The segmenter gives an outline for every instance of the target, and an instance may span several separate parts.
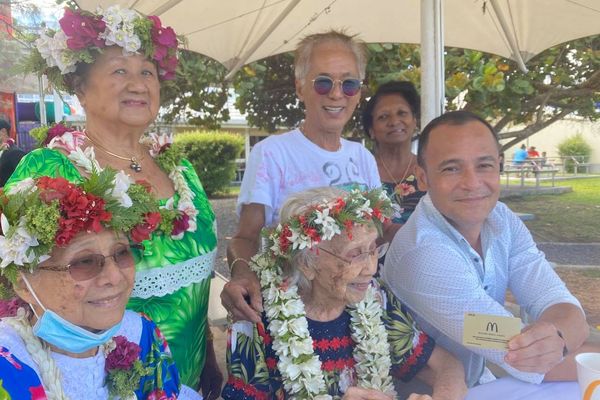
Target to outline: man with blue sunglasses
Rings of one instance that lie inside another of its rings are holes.
[[[346,140],[341,137],[345,125],[349,121],[359,102],[367,61],[367,54],[365,44],[341,32],[332,31],[308,36],[301,40],[295,54],[295,81],[297,97],[305,105],[305,118],[298,128],[280,135],[274,135],[255,145],[249,157],[238,200],[237,209],[240,219],[238,230],[228,245],[228,258],[233,276],[221,295],[223,305],[227,308],[234,319],[259,322],[262,308],[258,278],[248,267],[248,260],[259,251],[260,243],[260,232],[263,227],[277,224],[280,207],[290,194],[316,187],[328,186],[365,189],[379,188],[381,184],[375,160],[369,151],[360,144]],[[398,226],[388,225],[383,234],[390,240]]]

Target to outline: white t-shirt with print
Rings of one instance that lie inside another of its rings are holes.
[[[239,216],[243,204],[257,203],[265,205],[265,227],[277,222],[280,208],[290,194],[317,187],[332,186],[348,189],[355,187],[363,190],[382,187],[376,163],[372,154],[361,144],[342,139],[339,151],[326,151],[306,138],[297,128],[296,129],[287,133],[271,136],[255,145],[250,153],[241,187],[236,210]]]

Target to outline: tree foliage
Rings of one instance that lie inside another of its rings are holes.
[[[446,82],[454,80],[465,82],[458,85],[456,91],[467,90],[462,102],[450,102],[449,108],[460,107],[481,114],[494,123],[495,131],[502,132],[499,137],[511,139],[504,146],[509,147],[517,143],[570,114],[574,114],[587,119],[596,120],[600,115],[595,110],[595,103],[600,101],[600,35],[578,40],[554,47],[540,54],[527,63],[529,71],[525,73],[517,69],[515,63],[502,58],[468,50],[450,49],[447,64],[449,78]],[[505,133],[505,129],[514,129]],[[469,79],[463,80],[465,74]]]
[[[600,116],[594,109],[594,103],[600,101],[600,36],[594,36],[559,45],[540,54],[528,62],[529,72],[519,71],[515,62],[502,57],[471,50],[447,48],[445,60],[446,76],[446,102],[448,110],[465,109],[478,113],[490,121],[502,138],[510,140],[504,146],[509,147],[570,114],[593,120]],[[291,55],[281,55],[252,63],[239,72],[235,81],[238,108],[247,113],[250,124],[272,132],[279,126],[286,127],[296,125],[304,115],[295,96]],[[380,84],[393,79],[408,80],[420,87],[420,51],[418,45],[380,44],[369,44],[370,53],[364,97],[368,97]],[[360,128],[356,117],[346,129],[351,132]]]
[[[295,92],[295,83],[293,65],[293,54],[287,53],[274,56],[245,66],[235,75],[234,84],[237,95],[236,106],[241,112],[246,114],[247,121],[250,125],[262,128],[272,133],[279,127],[290,127],[295,125],[303,118],[304,112],[303,104],[298,101]]]
[[[42,20],[40,9],[37,5],[21,1],[5,0],[0,0],[0,8],[4,7],[10,9],[14,18],[12,21],[4,20],[0,20],[0,66],[0,90],[11,92],[16,91],[37,91],[38,87],[37,77],[31,76],[24,78],[22,71],[21,64],[30,52],[26,38],[27,35],[39,28]],[[20,15],[22,19],[15,18],[16,14]]]
[[[199,54],[187,51],[180,51],[179,66],[174,80],[162,83],[161,99],[165,112],[162,117],[166,122],[181,121],[209,129],[218,129],[221,123],[229,119],[229,109],[225,107],[228,97],[227,83],[223,80],[227,71],[221,64],[209,58]]]

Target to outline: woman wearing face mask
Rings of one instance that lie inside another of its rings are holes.
[[[23,180],[5,193],[0,193],[0,272],[9,281],[18,297],[4,305],[4,314],[0,324],[0,398],[5,399],[188,399],[202,398],[194,391],[182,385],[168,346],[160,331],[149,318],[125,309],[134,283],[135,267],[129,240],[142,238],[158,228],[147,223],[148,215],[161,215],[164,223],[173,224],[172,218],[159,208],[144,186],[131,183],[125,175],[106,170],[74,185],[63,178],[43,177]]]

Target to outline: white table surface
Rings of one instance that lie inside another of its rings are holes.
[[[478,386],[469,390],[466,400],[581,400],[581,394],[577,382],[559,382],[543,383],[538,385],[526,383],[515,379],[511,377],[505,377],[483,385]]]

